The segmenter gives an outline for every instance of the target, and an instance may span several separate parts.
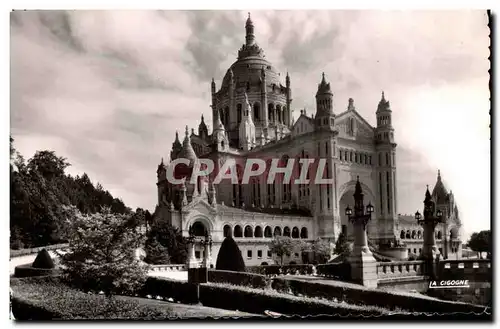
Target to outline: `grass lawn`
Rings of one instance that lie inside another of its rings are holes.
[[[44,278],[12,279],[11,286],[13,293],[13,311],[15,319],[26,320],[30,319],[37,320],[62,319],[66,320],[71,319],[146,319],[151,320],[185,318],[228,317],[253,317],[257,315],[241,312],[206,307],[202,306],[177,304],[159,300],[121,296],[117,296],[110,299],[102,295],[92,294],[73,289],[59,282],[57,278],[45,277]]]

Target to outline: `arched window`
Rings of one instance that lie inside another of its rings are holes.
[[[246,238],[250,238],[253,237],[253,231],[251,226],[247,225],[245,228],[244,235]]]
[[[291,234],[290,229],[290,228],[286,226],[284,229],[283,234],[283,236],[290,237]]]
[[[400,239],[405,239],[405,234],[404,230],[402,230],[400,235]]]
[[[411,234],[409,230],[407,230],[406,235],[406,239],[410,239],[411,238]]]
[[[224,237],[231,237],[232,235],[231,229],[230,225],[224,225],[223,231],[224,235]]]
[[[207,232],[205,226],[200,222],[198,221],[193,224],[192,228],[195,236],[205,236]]]
[[[301,230],[300,237],[303,239],[308,239],[308,232],[306,227],[303,227]]]
[[[263,232],[261,227],[259,226],[258,225],[255,229],[255,234],[254,232],[255,237],[261,238],[262,236],[263,238]]]
[[[422,238],[422,234],[420,230],[417,232],[417,238],[420,239]]]
[[[234,237],[235,237],[239,238],[243,236],[242,231],[242,229],[240,225],[236,225],[234,228]]]
[[[442,234],[440,230],[439,232],[438,230],[437,239],[441,239],[442,238]]]
[[[272,238],[272,230],[270,226],[266,226],[264,232],[264,236],[267,238]]]
[[[282,118],[281,105],[277,105],[276,108],[276,116],[277,114],[276,120],[277,122],[282,123]]]
[[[274,118],[274,105],[271,103],[269,103],[268,106],[268,120],[271,121],[275,121],[273,120]]]
[[[281,228],[279,227],[275,227],[274,232],[274,236],[281,236],[282,234]]]
[[[300,235],[299,230],[297,227],[293,227],[292,232],[292,238],[299,238]]]
[[[411,237],[412,239],[416,239],[416,231],[414,230],[413,229]]]

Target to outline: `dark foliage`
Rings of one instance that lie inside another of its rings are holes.
[[[347,316],[372,315],[381,315],[381,310],[356,307],[317,300],[307,300],[293,296],[281,294],[271,290],[257,289],[250,289],[245,287],[231,286],[220,286],[212,284],[202,284],[200,287],[200,302],[205,306],[213,307],[231,310],[237,310],[257,314],[261,314],[269,310],[283,314],[307,316],[310,315],[331,314]],[[165,297],[170,297],[177,301],[184,303],[191,303],[195,302],[196,291],[195,286],[187,283],[160,278],[149,277],[147,281],[142,296],[151,295]]]
[[[155,265],[170,264],[170,259],[167,248],[160,244],[156,238],[157,237],[151,237],[146,242],[146,246],[145,250],[146,254],[144,261],[149,264]]]
[[[54,263],[51,257],[46,249],[44,247],[38,254],[35,260],[32,265],[32,267],[36,268],[45,269],[51,269],[55,267]]]
[[[167,263],[160,263],[163,264],[182,264],[186,263],[187,257],[187,250],[188,246],[187,239],[183,237],[181,231],[166,221],[158,221],[153,223],[148,233],[148,240],[151,245],[155,240],[161,245],[149,250],[154,252],[148,256],[148,249],[145,250],[148,258],[153,259],[157,258],[164,248],[166,249],[169,260]]]
[[[342,281],[346,281],[350,280],[350,264],[346,262],[339,263],[323,264],[317,266],[317,274],[328,278],[332,278],[337,279]]]
[[[491,231],[489,230],[483,230],[483,231],[472,233],[471,237],[467,243],[468,247],[474,251],[479,252],[486,252],[491,253],[491,242],[492,244],[491,235]]]
[[[14,277],[18,278],[46,276],[55,275],[59,274],[59,271],[53,268],[53,269],[36,268],[34,267],[30,264],[25,264],[23,265],[15,266]]]
[[[236,285],[246,286],[256,288],[265,288],[270,286],[270,281],[263,275],[251,273],[238,272],[219,270],[208,270],[208,281],[218,283],[228,283]]]
[[[108,206],[116,213],[129,213],[130,211],[121,200],[112,197],[110,193],[104,190],[99,183],[94,187],[87,174],[73,177],[64,173],[65,169],[70,165],[65,158],[57,156],[54,151],[37,151],[35,155],[26,162],[21,154],[14,149],[12,137],[10,140],[11,150],[10,181],[11,186],[10,221],[11,236],[10,240],[11,248],[16,249],[37,247],[66,242],[66,228],[63,218],[62,206],[69,205],[74,205],[84,214],[99,212],[103,206]]]
[[[237,244],[232,237],[226,237],[222,243],[219,251],[216,263],[216,269],[221,270],[239,272],[245,272],[245,264],[239,248]]]
[[[62,283],[56,278],[33,278],[28,280],[24,279],[12,282],[14,293],[12,300],[12,310],[16,320],[48,320],[61,319],[65,320],[76,319],[161,319],[171,316],[169,308],[163,307],[157,307],[146,305],[141,305],[140,301],[136,299],[122,298],[107,298],[103,295],[89,294],[78,290],[72,289]],[[35,296],[39,298],[31,298]]]
[[[334,252],[335,254],[345,256],[349,254],[350,250],[349,244],[348,244],[346,236],[341,232],[339,235],[335,245],[335,249]]]
[[[371,305],[380,307],[391,310],[398,309],[416,312],[436,312],[440,313],[467,312],[476,312],[480,313],[484,311],[484,307],[462,303],[445,301],[418,296],[402,295],[376,289],[370,289],[354,285],[351,286],[343,284],[340,285],[319,283],[285,278],[274,278],[272,284],[273,288],[278,289],[289,288],[293,294],[311,297],[315,297],[324,298],[332,300],[343,301],[349,304],[366,305]]]

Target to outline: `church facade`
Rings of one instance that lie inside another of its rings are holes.
[[[371,203],[375,210],[367,228],[370,241],[384,243],[400,237],[400,231],[411,230],[397,215],[397,192],[396,159],[397,149],[391,117],[392,112],[390,104],[383,92],[380,99],[375,101],[376,123],[373,127],[357,112],[353,99],[347,99],[345,109],[334,109],[333,104],[333,93],[324,73],[320,78],[316,95],[316,111],[312,115],[303,110],[296,121],[292,115],[292,85],[290,76],[286,74],[284,84],[277,69],[265,58],[263,50],[256,44],[253,23],[249,16],[246,22],[246,41],[238,52],[238,57],[225,74],[219,88],[213,79],[211,84],[212,130],[210,134],[203,115],[197,131],[185,129],[182,144],[177,132],[170,156],[171,161],[180,158],[189,159],[190,164],[183,169],[186,177],[192,173],[193,164],[201,158],[211,159],[218,171],[228,159],[242,164],[248,158],[271,159],[278,158],[286,165],[289,159],[326,159],[324,177],[332,179],[332,184],[315,184],[313,179],[307,184],[282,184],[279,179],[269,185],[265,176],[253,177],[250,184],[235,184],[225,179],[219,184],[213,184],[213,177],[193,183],[174,185],[167,180],[168,165],[162,161],[157,170],[158,203],[154,215],[155,220],[165,220],[177,227],[187,236],[191,225],[196,235],[201,236],[208,232],[213,239],[212,256],[214,265],[223,238],[231,234],[237,242],[247,265],[273,264],[274,260],[267,247],[274,236],[281,235],[304,241],[324,239],[333,245],[341,232],[352,238],[352,227],[345,214],[345,208],[354,204],[353,193],[358,176],[363,189],[365,204]],[[301,263],[301,255],[298,251],[287,258],[287,262]],[[203,257],[203,247],[196,246],[196,257]]]

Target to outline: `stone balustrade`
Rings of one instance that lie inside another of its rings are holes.
[[[396,262],[377,262],[377,275],[379,279],[393,278],[400,277],[405,277],[418,276],[422,275],[423,265],[423,261],[400,261]]]
[[[491,276],[491,260],[486,260],[474,259],[472,260],[462,259],[460,260],[445,260],[439,261],[438,268],[437,276],[441,278],[452,279],[467,279],[475,281],[488,281]]]
[[[151,271],[158,272],[172,272],[187,271],[187,266],[184,264],[169,264],[167,265],[150,265],[151,269]]]

